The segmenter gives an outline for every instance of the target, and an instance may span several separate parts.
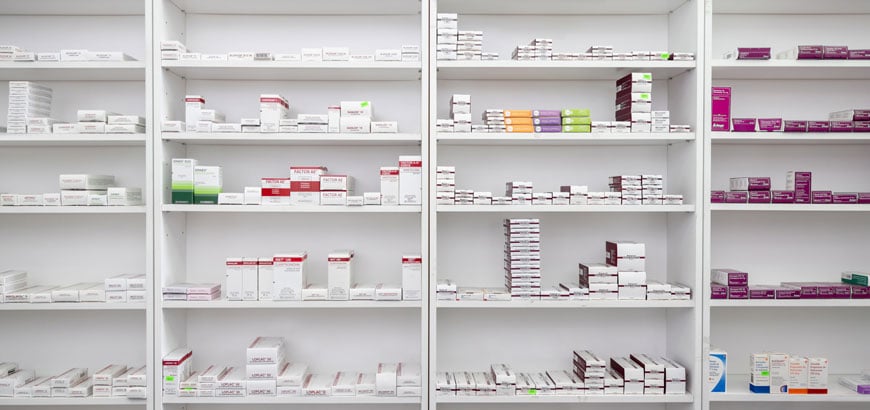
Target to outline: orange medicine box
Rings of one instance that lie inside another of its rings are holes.
[[[506,126],[506,132],[513,133],[530,133],[534,132],[534,126],[530,125],[510,125]]]
[[[531,110],[505,110],[503,111],[505,119],[506,118],[514,118],[519,117],[528,118],[532,118],[532,114]]]

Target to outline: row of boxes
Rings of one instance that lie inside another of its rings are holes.
[[[37,377],[35,371],[19,369],[17,363],[7,362],[0,362],[0,397],[31,398],[75,398],[98,397],[124,397],[132,399],[145,399],[147,395],[147,377],[146,366],[134,367],[128,367],[124,365],[109,365],[100,369],[90,376],[87,368],[73,368],[53,376]]]
[[[328,253],[327,274],[327,286],[309,285],[305,279],[305,265],[307,254],[299,253],[285,257],[278,255],[272,257],[226,258],[225,298],[231,301],[286,300],[360,300],[359,288],[353,277],[353,261],[355,254],[352,250],[339,250]],[[421,300],[422,260],[421,255],[402,255],[402,286],[396,298],[388,298],[387,290],[394,288],[389,286],[373,287],[374,300]],[[303,258],[301,262],[291,262],[280,260],[289,257]],[[356,293],[351,297],[352,289]],[[300,295],[294,299],[293,295]],[[378,298],[378,289],[381,294]],[[293,291],[287,290],[289,286]]]
[[[362,196],[354,195],[353,180],[351,176],[340,174],[328,174],[326,166],[290,166],[290,177],[261,178],[261,187],[245,187],[244,193],[222,193],[223,185],[222,167],[218,166],[207,166],[199,165],[196,159],[172,159],[172,204],[276,205],[337,205],[341,206],[384,205],[422,205],[422,158],[418,154],[398,157],[398,167],[380,167],[380,184],[381,192],[366,193]]]
[[[211,365],[201,371],[193,371],[192,349],[180,347],[163,357],[163,393],[170,396],[191,397],[306,396],[344,396],[421,397],[422,381],[420,364],[411,363],[379,363],[376,373],[342,372],[318,375],[309,373],[308,365],[300,363],[289,363],[285,339],[278,337],[257,337],[247,346],[245,368]]]
[[[421,58],[421,50],[419,45],[404,45],[399,49],[378,49],[372,54],[351,53],[349,47],[302,48],[300,53],[284,53],[262,52],[233,52],[222,54],[208,54],[190,51],[184,44],[176,40],[161,41],[161,60],[197,61],[273,61],[296,62],[351,62],[362,63],[378,61],[403,62],[419,62]]]

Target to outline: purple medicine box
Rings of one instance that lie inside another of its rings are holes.
[[[771,56],[771,49],[768,47],[757,47],[749,48],[745,47],[741,47],[737,49],[738,53],[737,60],[769,60]]]
[[[725,200],[726,196],[725,191],[711,191],[711,203],[725,203]]]
[[[771,191],[772,199],[771,203],[778,204],[790,204],[795,202],[795,191],[773,190],[775,191]]]
[[[822,59],[824,55],[824,47],[820,45],[799,45],[797,58],[798,60],[815,59]]]
[[[830,121],[830,132],[853,132],[853,125],[852,121]]]
[[[776,299],[801,299],[800,289],[789,287],[780,286],[775,291]]]
[[[758,127],[759,131],[768,132],[778,132],[783,130],[783,120],[780,118],[758,118]]]
[[[557,125],[562,126],[561,121],[562,121],[560,117],[537,117],[532,119],[533,125],[542,125],[540,126],[549,125]]]
[[[870,49],[858,49],[854,50],[849,50],[848,57],[849,55],[849,59],[861,60],[870,59]]]
[[[533,110],[532,113],[532,118],[549,117],[561,117],[561,111],[559,110]]]
[[[858,195],[858,203],[861,204],[870,204],[870,192],[859,192]]]
[[[849,55],[849,50],[847,46],[824,46],[824,54],[823,59],[848,59]]]
[[[780,284],[785,287],[788,287],[800,290],[800,299],[814,299],[818,298],[818,285],[814,283],[810,282],[784,282]]]
[[[763,203],[767,204],[771,203],[772,196],[770,191],[749,191],[748,203],[752,204],[753,203]]]
[[[870,132],[870,121],[853,121],[853,132]]]
[[[731,131],[731,87],[712,87],[712,131]]]
[[[729,191],[725,193],[725,203],[748,203],[748,191]]]
[[[749,299],[775,299],[775,287],[761,285],[755,286],[749,286]]]
[[[807,126],[808,122],[801,120],[785,120],[784,123],[784,132],[807,132],[808,127]]]
[[[756,122],[757,122],[755,118],[732,118],[732,131],[737,132],[756,132]]]
[[[558,133],[562,131],[562,126],[560,125],[541,125],[539,126],[535,126],[535,132],[540,133]]]
[[[857,285],[849,285],[852,293],[851,296],[852,299],[870,299],[870,287],[868,287]]]
[[[850,285],[836,282],[815,282],[819,287],[819,293],[818,297],[821,299],[851,299],[851,290]]]
[[[787,174],[786,190],[794,191],[794,203],[804,204],[812,203],[812,173],[804,171],[792,171]]]
[[[713,270],[711,274],[714,284],[719,284],[725,286],[748,286],[748,274],[749,273],[727,268],[718,268]]]
[[[728,286],[728,299],[749,299],[749,286]]]
[[[852,116],[851,121],[870,121],[870,109],[851,109]],[[843,118],[844,120],[848,120],[850,118]]]
[[[771,181],[770,177],[734,177],[729,179],[729,185],[731,190],[736,191],[748,190],[751,191],[769,191],[771,188]]]
[[[858,204],[858,193],[851,193],[835,192],[832,196],[832,204]]]
[[[812,203],[817,204],[829,204],[833,203],[832,191],[812,191]]]
[[[808,121],[808,132],[830,132],[830,121]]]
[[[711,299],[728,299],[728,288],[729,287],[717,284],[711,284]]]

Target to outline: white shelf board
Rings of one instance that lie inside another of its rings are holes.
[[[712,60],[712,79],[717,80],[859,80],[865,80],[870,79],[870,60],[774,60]]]
[[[675,403],[693,403],[693,397],[690,393],[685,395],[601,395],[579,396],[531,395],[505,396],[436,396],[436,403],[473,404],[482,404],[486,403],[501,404],[526,404],[533,403],[537,404],[554,403]]]
[[[144,146],[146,141],[146,134],[16,134],[0,133],[0,146],[57,146],[61,147],[68,146]]]
[[[358,145],[421,145],[421,135],[412,133],[397,133],[393,134],[381,133],[370,134],[312,133],[187,133],[176,133],[166,132],[162,134],[162,140],[184,143],[190,145],[266,145],[270,146],[277,145],[339,145],[343,146]]]
[[[163,60],[162,67],[186,79],[199,80],[329,80],[333,81],[344,80],[408,81],[420,79],[421,62],[375,62],[365,63],[343,62],[319,62],[315,63],[271,61],[226,61],[224,62]]]
[[[500,146],[525,145],[570,146],[606,145],[621,146],[632,146],[665,145],[695,140],[695,133],[438,133],[437,138],[440,145],[477,145]]]
[[[145,81],[145,63],[141,61],[126,61],[122,62],[0,62],[0,81],[28,80],[33,81]]]
[[[332,0],[328,2],[272,0],[258,0],[242,2],[235,0],[170,0],[182,10],[189,14],[273,15],[277,14],[290,15],[417,15],[420,11],[420,0]]]
[[[144,15],[145,11],[144,1],[138,0],[29,0],[25,1],[19,0],[0,0],[0,9],[4,15],[48,15],[101,16]]]
[[[726,1],[713,1],[713,13],[730,14],[811,14],[815,15],[838,14],[870,14],[870,3],[863,0],[829,0],[821,2],[813,0],[766,0],[762,1],[752,0],[730,0]]]
[[[694,205],[437,205],[437,211],[444,213],[566,213],[683,213],[694,212]]]
[[[419,206],[305,206],[273,206],[251,205],[208,205],[186,204],[166,204],[162,206],[163,212],[189,212],[212,213],[421,213],[423,207]]]
[[[529,301],[437,301],[437,308],[474,309],[489,309],[564,308],[570,309],[619,308],[690,308],[694,307],[694,300],[653,301],[641,300],[610,300],[576,301],[531,300]]]
[[[90,397],[86,398],[0,398],[0,407],[7,406],[144,406],[148,405],[146,400],[136,400],[118,397],[101,398]]]
[[[870,212],[870,205],[862,204],[737,204],[715,203],[710,205],[711,211],[764,212]]]
[[[439,60],[437,64],[437,76],[439,80],[603,80],[614,81],[632,72],[638,71],[651,72],[655,80],[669,79],[696,68],[696,61],[524,61],[502,60],[480,61],[463,61]],[[579,4],[592,4],[587,1]]]
[[[850,390],[839,384],[840,375],[832,375],[829,379],[828,387],[830,392],[826,395],[755,394],[749,391],[749,375],[727,374],[727,380],[726,393],[710,393],[708,397],[711,402],[861,402],[870,403],[870,395],[862,395]]]
[[[688,0],[618,0],[596,1],[556,0],[532,2],[521,0],[478,0],[474,1],[460,0],[440,0],[438,4],[439,12],[444,12],[464,14],[477,14],[542,15],[555,14],[559,15],[570,14],[596,15],[617,14],[667,14],[683,5]]]
[[[709,306],[719,308],[746,308],[744,307],[755,308],[800,307],[870,307],[870,299],[800,299],[780,300],[758,299],[736,300],[725,300],[717,299],[708,301]]]
[[[714,145],[735,144],[780,145],[817,145],[870,144],[870,133],[812,133],[758,132],[709,132],[711,141]]]
[[[418,404],[422,401],[420,397],[387,397],[365,396],[344,396],[310,397],[301,396],[297,397],[235,397],[189,398],[183,397],[163,396],[163,404],[279,404],[303,404],[307,405],[324,404]]]
[[[220,300],[216,301],[162,301],[163,309],[340,309],[379,308],[384,309],[407,308],[420,308],[422,305],[420,301],[303,301],[299,302],[289,301],[235,301]]]
[[[0,208],[0,214],[146,214],[146,206],[4,206]]]
[[[88,311],[101,310],[124,311],[145,311],[145,304],[137,303],[107,303],[91,302],[69,303],[6,303],[0,304],[0,311]]]

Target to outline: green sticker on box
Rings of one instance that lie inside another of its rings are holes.
[[[652,80],[651,76],[652,78],[651,74],[645,74],[644,77],[645,80],[650,80],[650,81]]]
[[[531,395],[535,395],[537,394],[537,390],[535,389],[530,389],[529,391],[528,389],[528,394]]]
[[[175,379],[175,377],[173,376],[165,376],[165,380],[168,381],[174,381]]]
[[[643,94],[641,94],[641,98],[644,99],[650,99],[650,95],[645,93]]]
[[[761,374],[763,376],[769,376],[770,374],[770,372],[768,371],[762,371]]]
[[[368,101],[364,101],[362,102],[361,103],[361,107],[366,107],[370,104],[369,103]]]

